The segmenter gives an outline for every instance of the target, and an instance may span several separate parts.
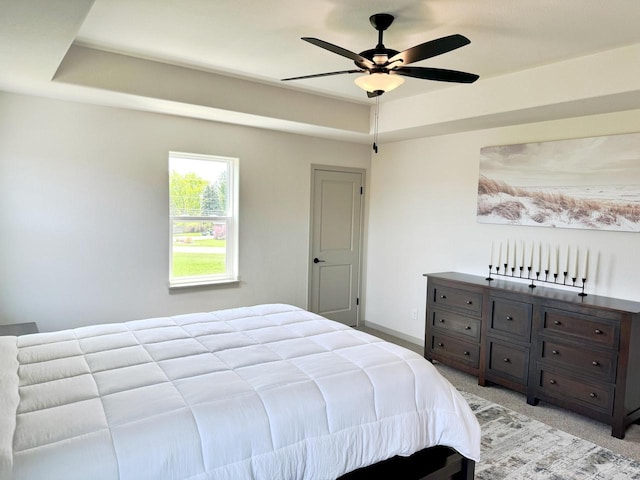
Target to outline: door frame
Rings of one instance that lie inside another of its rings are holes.
[[[314,220],[315,176],[317,171],[327,171],[362,174],[362,193],[360,199],[361,203],[359,223],[360,227],[359,250],[357,276],[358,274],[357,289],[357,294],[358,302],[356,308],[356,326],[360,326],[360,313],[363,307],[362,282],[364,267],[364,257],[363,255],[365,231],[365,217],[366,203],[365,199],[367,180],[366,173],[366,169],[360,168],[318,164],[311,164],[310,181],[310,204],[309,227],[309,245],[307,257],[308,278],[307,301],[307,310],[311,311],[311,306],[313,274],[312,265],[313,258]]]

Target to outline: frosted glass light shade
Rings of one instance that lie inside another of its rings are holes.
[[[404,82],[404,78],[399,75],[393,75],[386,73],[372,73],[374,74],[369,74],[358,77],[354,81],[357,86],[368,92],[382,91],[387,92],[396,88]]]

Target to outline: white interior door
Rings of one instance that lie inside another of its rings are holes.
[[[310,310],[331,319],[353,326],[357,325],[358,313],[360,273],[361,223],[364,173],[360,171],[331,170],[314,167],[313,173],[310,275]]]

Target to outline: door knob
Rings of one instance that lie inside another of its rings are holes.
[[[313,262],[317,264],[318,263],[322,263],[326,262],[323,260],[319,260],[316,256],[313,260]]]

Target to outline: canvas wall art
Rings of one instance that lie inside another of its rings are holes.
[[[545,142],[485,147],[481,148],[477,208],[477,222],[484,223],[640,232],[640,133],[627,134]]]

